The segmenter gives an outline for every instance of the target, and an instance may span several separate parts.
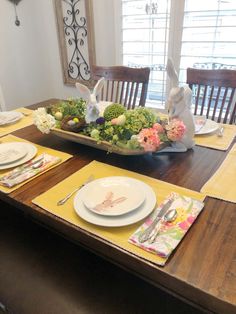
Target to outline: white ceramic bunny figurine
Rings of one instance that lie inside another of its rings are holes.
[[[173,144],[173,147],[180,151],[185,151],[188,149],[192,148],[195,144],[193,139],[195,131],[194,119],[191,111],[192,97],[192,92],[188,85],[183,87],[179,87],[179,82],[178,77],[171,59],[168,59],[167,66],[167,73],[170,80],[171,88],[167,104],[168,105],[169,119],[177,118],[183,121],[186,127],[186,131],[184,136],[181,141]]]
[[[92,94],[90,91],[87,86],[77,82],[76,85],[76,87],[79,91],[81,97],[86,100],[87,104],[86,115],[85,117],[86,123],[94,122],[99,116],[99,109],[97,101],[97,96],[101,90],[104,84],[104,82],[105,80],[103,76],[96,84],[92,92]]]

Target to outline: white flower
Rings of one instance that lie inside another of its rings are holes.
[[[34,111],[33,116],[33,121],[34,123],[41,132],[44,133],[48,134],[49,133],[51,128],[55,126],[56,121],[54,117],[52,115],[48,114],[47,113],[45,108],[44,108],[41,107]]]

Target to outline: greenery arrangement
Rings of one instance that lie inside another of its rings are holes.
[[[98,144],[102,141],[106,141],[113,145],[126,149],[133,150],[139,149],[149,152],[157,151],[163,143],[168,144],[174,141],[180,141],[185,132],[185,126],[182,121],[175,119],[168,121],[168,119],[161,119],[150,109],[143,107],[138,107],[128,111],[123,105],[114,103],[107,106],[103,112],[99,112],[98,117],[93,121],[89,123],[86,122],[86,112],[87,108],[86,103],[83,99],[69,99],[56,104],[52,105],[47,108],[39,108],[34,113],[34,122],[38,129],[44,133],[49,133],[51,128],[55,127],[60,129],[85,135],[96,140]]]

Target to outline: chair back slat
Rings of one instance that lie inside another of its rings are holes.
[[[203,86],[203,95],[201,109],[200,114],[203,115],[205,105],[205,101],[207,92],[208,86],[204,85],[206,86]]]
[[[232,103],[231,109],[230,120],[230,124],[236,124],[236,98],[235,100],[236,96],[236,91],[234,87],[232,94],[232,99],[231,103]]]
[[[125,85],[126,85],[125,90],[125,97],[123,103],[128,109],[129,109],[127,105],[128,101],[128,98],[130,86],[130,82],[126,82]]]
[[[109,94],[109,85],[110,81],[107,81],[106,84],[106,97],[108,101],[110,101]]]
[[[123,80],[121,83],[121,89],[119,103],[122,104],[123,94],[124,96],[125,83]]]
[[[114,81],[112,81],[111,84],[111,88],[110,97],[111,101],[113,101],[114,91]]]
[[[129,96],[128,103],[128,108],[131,109],[132,107],[132,102],[134,93],[135,83],[136,82],[132,82],[131,85]]]
[[[235,98],[235,90],[236,90],[235,88],[231,88],[231,90],[228,103],[226,110],[226,113],[224,118],[223,123],[227,123],[227,119],[226,119],[229,114],[231,107],[233,107],[233,102]],[[234,115],[235,116],[236,116],[235,112],[233,115],[232,113],[232,119]],[[235,111],[236,109],[236,104],[235,106]],[[232,121],[231,124],[233,123]],[[232,120],[233,122],[233,119]]]
[[[199,101],[200,97],[201,86],[200,84],[197,88],[196,102],[194,114],[196,115],[198,110]]]
[[[215,89],[214,86],[211,86],[210,97],[209,95],[207,109],[206,117],[208,118],[210,113],[211,105],[213,94]]]
[[[212,119],[215,120],[216,118],[216,113],[218,105],[220,95],[221,91],[221,87],[217,87],[217,95],[215,100],[215,104],[213,104],[213,110]]]
[[[223,109],[227,107],[225,106],[226,102],[226,98],[228,93],[228,88],[229,87],[225,88],[223,97],[221,107],[220,105],[219,113],[218,117],[217,122],[221,122],[222,118]]]
[[[139,83],[136,83],[135,85],[134,98],[133,96],[132,108],[135,108],[135,100],[137,97],[139,89]]]
[[[103,67],[95,65],[91,67],[91,78],[95,81],[102,77],[104,77],[106,81],[106,84],[102,90],[101,94],[99,96],[99,100],[107,101],[118,102],[122,104],[129,109],[134,108],[137,106],[145,106],[148,85],[150,72],[150,68],[133,68],[122,66]]]
[[[236,70],[221,69],[217,70],[206,70],[202,69],[188,68],[187,71],[187,82],[192,90],[193,92],[193,111],[195,115],[197,114],[206,115],[207,118],[214,120],[220,123],[227,123],[231,124],[235,123],[236,117],[236,97],[235,93],[236,85]]]

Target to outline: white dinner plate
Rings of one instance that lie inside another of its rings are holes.
[[[11,142],[7,143],[4,143],[0,144],[0,165],[9,164],[18,160],[22,158],[26,155],[27,151],[25,147],[22,143],[18,142]]]
[[[0,165],[0,170],[2,170],[12,168],[20,165],[28,161],[33,158],[36,154],[37,153],[37,149],[33,144],[24,142],[18,142],[22,144],[26,151],[26,155],[22,158],[14,162],[2,165]],[[0,145],[2,145],[1,143]]]
[[[4,126],[5,125],[14,123],[21,119],[24,115],[20,112],[14,111],[8,111],[4,112],[0,112],[0,126]]]
[[[151,187],[146,184],[142,182],[143,190],[145,194],[145,199],[143,203],[139,207],[132,211],[126,214],[118,216],[106,216],[98,215],[90,210],[86,208],[82,200],[82,196],[83,194],[84,188],[78,191],[74,198],[74,208],[76,212],[81,218],[90,223],[101,226],[110,227],[119,227],[129,225],[137,222],[143,219],[150,214],[153,210],[156,203],[156,196],[154,192]]]
[[[212,133],[219,129],[219,124],[216,122],[212,120],[208,119],[207,118],[204,125],[200,128],[198,132],[195,132],[195,135],[202,135]],[[197,119],[199,119],[199,116],[194,116],[194,120]],[[203,118],[204,120],[204,117]]]
[[[87,208],[99,215],[112,216],[116,216],[125,214],[137,208],[144,202],[145,198],[145,194],[143,190],[143,185],[141,181],[132,178],[121,176],[112,176],[98,179],[91,182],[85,186],[82,196],[81,196],[84,204]]]

